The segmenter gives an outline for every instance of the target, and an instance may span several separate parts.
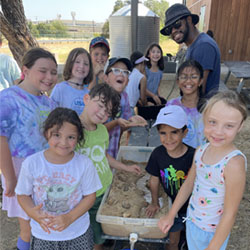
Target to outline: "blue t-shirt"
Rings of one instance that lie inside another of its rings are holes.
[[[76,89],[70,86],[67,82],[68,81],[63,81],[63,82],[56,84],[50,96],[58,105],[60,107],[64,107],[69,108],[77,112],[79,116],[83,111],[85,105],[83,99],[84,95],[90,92],[89,91],[84,85],[84,88],[80,90],[81,89]]]
[[[220,51],[217,44],[214,39],[213,39],[205,33],[201,33],[194,42],[188,47],[186,55],[186,59],[192,59],[198,61],[202,66],[204,71],[205,70],[210,70],[210,72],[208,76],[206,86],[205,95],[209,93],[211,90],[216,91],[217,91],[219,87],[220,75]]]
[[[146,74],[147,80],[147,89],[151,92],[156,95],[158,95],[158,89],[162,78],[163,72],[164,71],[158,70],[157,72],[153,72],[147,67],[145,67]]]

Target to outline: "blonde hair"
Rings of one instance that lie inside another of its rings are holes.
[[[207,113],[209,113],[214,105],[215,104],[219,101],[223,101],[224,103],[230,107],[234,108],[239,111],[242,115],[242,122],[247,119],[248,112],[246,104],[244,100],[236,91],[229,90],[227,91],[219,92],[210,98],[206,104],[204,108],[202,113],[203,115],[203,121]]]

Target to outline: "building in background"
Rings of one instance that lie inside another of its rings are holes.
[[[192,13],[196,14],[200,16],[200,20],[197,26],[200,31],[207,32],[207,30],[212,30],[214,34],[214,38],[219,46],[221,53],[221,61],[245,61],[250,60],[250,23],[249,19],[250,15],[250,0],[186,0],[186,4]]]

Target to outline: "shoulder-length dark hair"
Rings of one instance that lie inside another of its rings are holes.
[[[161,52],[161,56],[160,61],[159,59],[157,66],[158,64],[159,69],[163,71],[164,69],[164,62],[163,53],[162,49],[159,44],[155,43],[151,43],[153,44],[150,44],[146,51],[145,55],[149,60],[149,61],[146,62],[147,67],[150,68],[152,67],[152,65],[150,61],[149,54],[150,50],[152,50],[153,47],[157,47],[160,51]]]

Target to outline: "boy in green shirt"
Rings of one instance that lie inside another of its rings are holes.
[[[96,192],[96,201],[93,207],[89,211],[91,224],[94,231],[95,250],[103,249],[102,243],[105,241],[101,237],[102,232],[101,225],[96,220],[96,214],[101,202],[104,193],[112,181],[112,172],[110,167],[139,174],[141,171],[140,167],[136,165],[127,166],[115,159],[106,152],[109,144],[109,136],[106,127],[102,124],[110,117],[115,117],[119,110],[120,104],[120,96],[113,88],[106,84],[102,83],[94,86],[89,93],[84,96],[84,100],[85,106],[84,110],[80,116],[81,121],[84,127],[84,136],[85,140],[83,145],[78,146],[78,152],[85,154],[92,160],[96,168],[103,187]]]

